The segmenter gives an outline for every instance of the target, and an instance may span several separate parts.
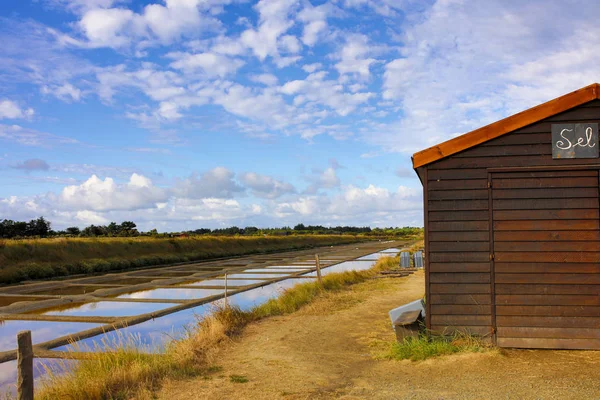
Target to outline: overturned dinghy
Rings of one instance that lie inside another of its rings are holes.
[[[389,311],[390,319],[398,341],[402,341],[408,337],[418,337],[420,329],[425,317],[425,305],[422,299],[420,299],[396,308]]]

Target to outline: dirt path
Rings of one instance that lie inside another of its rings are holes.
[[[168,382],[158,395],[159,399],[173,400],[194,399],[321,399],[329,398],[356,399],[600,399],[600,352],[554,351],[493,351],[488,353],[455,355],[419,362],[378,360],[372,356],[381,348],[382,341],[392,341],[393,336],[387,315],[388,309],[422,297],[424,275],[420,272],[408,278],[375,280],[354,286],[350,291],[327,296],[293,315],[269,319],[247,328],[242,338],[232,343],[220,353],[214,363],[216,372],[206,377],[186,381]],[[248,381],[244,383],[232,382],[231,375],[244,376]]]

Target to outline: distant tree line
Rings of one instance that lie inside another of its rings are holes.
[[[51,227],[51,223],[42,217],[28,222],[22,221],[16,221],[5,219],[0,221],[0,238],[30,237],[45,237],[50,236],[52,232]]]
[[[301,223],[292,228],[286,226],[278,228],[261,228],[250,226],[242,228],[235,226],[224,228],[211,229],[205,228],[181,232],[160,233],[155,229],[145,232],[138,231],[137,226],[133,221],[124,221],[119,224],[112,222],[107,225],[91,225],[81,229],[77,227],[70,227],[63,230],[55,231],[51,229],[51,223],[41,216],[40,218],[28,222],[8,220],[0,220],[0,238],[9,239],[14,238],[43,237],[124,237],[141,236],[166,237],[209,235],[218,236],[284,236],[298,234],[329,235],[336,235],[349,234],[365,236],[407,237],[418,236],[423,233],[423,228],[413,227],[400,227],[378,228],[346,226],[327,227],[320,225],[305,225]]]
[[[77,227],[69,227],[63,232],[57,232],[57,235],[61,236],[65,234],[71,236],[94,237],[104,236],[111,237],[121,237],[136,236],[140,235],[134,222],[130,221],[125,221],[120,224],[113,222],[107,225],[91,225],[81,230]]]
[[[134,222],[130,221],[125,221],[120,224],[113,222],[107,225],[91,225],[82,229],[78,227],[70,227],[64,230],[58,231],[51,230],[51,223],[43,217],[28,222],[22,221],[15,221],[7,219],[0,220],[0,237],[5,239],[16,238],[41,237],[41,238],[62,236],[81,237],[112,236],[136,236],[140,235]]]
[[[234,226],[233,227],[214,229],[208,229],[204,228],[186,232],[187,234],[225,236],[240,235],[250,236],[257,235],[285,235],[302,234],[333,235],[350,234],[368,236],[396,236],[401,237],[421,235],[423,231],[423,228],[413,227],[401,227],[377,228],[363,227],[345,226],[327,227],[320,225],[305,225],[301,223],[292,228],[288,227],[274,228],[258,228],[253,226],[242,228]]]

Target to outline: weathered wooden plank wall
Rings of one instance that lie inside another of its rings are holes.
[[[537,346],[575,347],[581,344],[581,338],[597,335],[584,331],[571,331],[574,342],[567,344],[564,329],[577,317],[581,328],[600,328],[600,304],[597,296],[600,292],[600,248],[598,171],[567,171],[556,167],[600,164],[599,159],[552,159],[551,123],[600,122],[600,100],[595,100],[438,161],[426,165],[426,223],[428,230],[428,301],[430,305],[429,328],[436,331],[466,330],[473,333],[484,334],[493,332],[493,310],[497,323],[502,329],[498,336],[506,338],[500,345],[528,347],[537,340]],[[488,173],[495,169],[512,167],[548,167],[549,171],[540,176],[536,171],[493,172],[493,190],[488,189]],[[555,314],[554,325],[547,325],[551,314]],[[600,343],[599,338],[590,342],[592,347]],[[493,251],[495,255],[494,265],[489,257]],[[495,210],[490,219],[490,202]],[[490,239],[493,233],[494,248]],[[575,313],[575,306],[582,313]],[[531,328],[530,334],[523,333]]]

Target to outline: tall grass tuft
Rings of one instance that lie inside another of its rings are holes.
[[[399,258],[386,257],[381,259],[370,270],[333,273],[323,277],[323,284],[313,283],[303,283],[286,290],[280,296],[249,311],[245,311],[233,306],[217,306],[207,315],[197,320],[195,324],[183,338],[171,341],[161,354],[141,353],[137,348],[137,340],[128,340],[118,346],[107,346],[114,349],[109,352],[97,352],[92,354],[91,358],[79,361],[77,366],[60,375],[49,371],[42,389],[37,395],[39,399],[83,399],[87,400],[128,399],[142,394],[147,395],[157,389],[165,379],[199,375],[209,373],[222,345],[241,333],[246,325],[254,321],[271,316],[292,313],[324,293],[330,291],[338,291],[350,285],[362,282],[372,277],[381,271],[390,269],[398,265]],[[235,378],[236,382],[244,380]]]

